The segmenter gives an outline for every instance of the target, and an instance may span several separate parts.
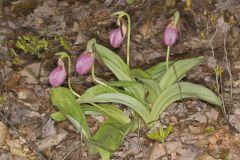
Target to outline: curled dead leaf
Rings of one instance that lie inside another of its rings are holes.
[[[6,125],[4,123],[0,122],[0,148],[4,145],[5,145],[8,134],[8,131]]]

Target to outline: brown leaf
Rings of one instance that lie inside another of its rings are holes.
[[[0,148],[4,145],[5,145],[8,134],[8,130],[5,124],[0,121]]]

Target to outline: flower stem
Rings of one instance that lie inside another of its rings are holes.
[[[70,79],[71,75],[71,60],[69,56],[67,56],[68,62],[68,86],[70,90],[75,96],[79,98],[81,96],[73,90],[71,84],[71,77]]]
[[[128,21],[128,30],[127,33],[128,33],[127,37],[128,35],[127,40],[127,65],[129,68],[130,60],[130,43],[131,29],[131,20],[129,15],[127,14],[126,14]]]
[[[166,64],[166,68],[168,71],[169,65],[169,58],[170,50],[170,46],[168,46],[167,49]]]
[[[95,69],[94,64],[93,62],[92,69],[92,77],[93,81],[97,82],[97,83],[106,87],[117,93],[119,91],[116,90],[112,87],[101,81],[96,78],[95,73]],[[95,57],[95,56],[94,55],[94,57]]]
[[[68,60],[68,86],[70,90],[75,96],[79,98],[81,96],[73,90],[71,86],[71,60],[69,56],[66,52],[58,52],[60,53],[56,53],[55,55],[60,56],[61,59],[67,58]]]
[[[130,62],[130,44],[131,30],[131,21],[130,17],[126,12],[122,11],[118,11],[118,12],[112,14],[112,15],[117,16],[118,16],[118,19],[120,19],[124,16],[126,16],[128,21],[128,29],[127,34],[128,32],[127,37],[127,65],[129,68]]]

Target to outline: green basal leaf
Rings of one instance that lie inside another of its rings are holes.
[[[59,109],[62,114],[66,117],[73,123],[77,130],[82,132],[85,139],[89,139],[90,138],[90,134],[86,120],[83,112],[80,105],[76,102],[76,99],[73,94],[69,89],[63,87],[59,87],[57,88],[53,88],[52,91],[51,99],[53,104],[54,105]]]
[[[169,124],[167,128],[164,132],[165,136],[165,140],[171,132],[173,128],[174,127],[170,124],[170,126]]]
[[[132,109],[141,116],[146,123],[148,123],[150,119],[150,111],[146,108],[147,107],[135,98],[126,94],[120,93],[104,93],[97,95],[90,98],[84,95],[84,94],[80,97],[79,97],[77,101],[80,103],[107,103],[111,102],[114,103],[118,103],[123,104],[131,108]]]
[[[126,134],[130,131],[131,127],[131,124],[124,125],[113,120],[109,119],[108,119],[100,126],[97,132],[93,138],[97,143],[101,145],[101,146],[96,146],[98,151],[103,159],[105,160],[109,160],[110,158],[111,152],[117,150],[122,143],[124,139]],[[102,145],[104,147],[101,147]]]
[[[156,100],[153,107],[151,111],[151,115],[152,121],[157,120],[163,111],[171,104],[176,101],[181,99],[181,97],[184,98],[195,98],[203,100],[221,107],[222,103],[218,96],[210,90],[200,85],[195,84],[186,82],[182,82],[180,83],[179,83],[181,90],[181,95],[180,93],[178,84],[176,83],[173,85],[165,89]]]
[[[140,69],[133,69],[132,72],[133,75],[146,86],[148,93],[147,99],[150,104],[154,104],[153,103],[156,99],[160,93],[160,90],[157,80],[151,78],[151,76],[149,75],[144,71]]]
[[[135,80],[132,76],[130,70],[124,61],[116,54],[109,49],[101,45],[97,44],[95,45],[96,49],[97,57],[105,64],[118,79],[119,81],[134,82],[135,82]],[[134,85],[129,87],[124,87],[125,90],[130,94],[142,102],[144,102],[144,87],[139,84],[138,85]]]
[[[97,44],[95,45],[97,54],[99,59],[107,66],[120,81],[129,81],[131,82],[133,80],[131,76],[129,68],[127,66],[123,60],[116,54],[109,49],[101,45]]]
[[[54,120],[58,122],[60,122],[66,120],[66,116],[65,118],[64,114],[62,114],[62,113],[58,111],[59,112],[56,112],[52,113],[50,117]]]
[[[155,133],[148,133],[147,136],[151,139],[158,141],[160,141],[159,133],[157,132],[153,132]]]
[[[121,81],[111,81],[109,82],[105,82],[107,85],[115,87],[130,87],[134,85],[138,85],[139,83],[140,82],[135,82]]]
[[[161,91],[165,90],[165,89],[173,84],[178,80],[184,76],[189,70],[198,65],[202,62],[203,58],[204,57],[199,57],[197,58],[196,58],[180,60],[176,62],[172,65],[169,68],[164,74],[160,80],[159,84],[160,88]]]
[[[131,122],[130,118],[121,110],[115,106],[114,105],[104,104],[99,104],[96,106],[84,104],[82,104],[83,110],[85,114],[97,114],[103,115],[109,118],[114,120],[119,123],[123,124],[127,124]]]
[[[146,72],[141,69],[137,69],[139,68],[135,69],[132,69],[131,72],[134,77],[141,78],[151,78],[151,76]]]
[[[129,5],[133,4],[135,1],[136,0],[126,0],[126,3]]]
[[[100,95],[104,93],[113,93],[113,90],[108,87],[107,87],[103,85],[98,85],[94,86],[88,89],[81,95],[80,99],[77,100],[79,103],[81,98],[82,99],[87,100],[92,98],[98,95]],[[120,90],[117,91],[121,92]],[[116,87],[115,90],[117,90]]]
[[[150,75],[153,79],[160,79],[162,75],[166,72],[166,62],[161,62],[153,66],[147,70],[146,69],[146,73]],[[171,61],[169,61],[169,67],[171,66],[173,62]]]

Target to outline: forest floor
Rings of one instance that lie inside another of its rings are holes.
[[[185,79],[205,86],[217,93],[216,74],[214,69],[217,65],[224,69],[219,82],[220,90],[220,96],[224,101],[224,109],[215,106],[196,99],[184,99],[184,104],[180,101],[173,104],[164,111],[159,122],[165,125],[173,124],[173,130],[164,144],[150,140],[142,130],[128,135],[119,149],[112,154],[112,159],[137,159],[141,160],[147,159],[154,160],[158,159],[183,160],[213,160],[217,159],[230,160],[240,160],[240,17],[240,0],[192,0],[190,8],[186,8],[186,2],[182,0],[139,0],[130,6],[119,0],[5,0],[0,0],[0,111],[11,123],[0,117],[0,160],[30,160],[41,159],[33,148],[38,148],[45,158],[50,160],[79,159],[100,159],[99,157],[87,154],[86,147],[80,148],[80,134],[76,133],[74,127],[67,121],[55,122],[50,118],[50,114],[57,110],[51,103],[49,91],[51,87],[48,81],[48,76],[57,63],[57,58],[54,54],[60,51],[67,51],[74,57],[78,56],[85,48],[88,40],[95,37],[98,42],[110,48],[109,39],[109,34],[116,26],[116,19],[110,15],[115,12],[122,10],[130,14],[132,22],[131,51],[131,66],[146,69],[161,61],[165,61],[166,53],[166,48],[163,42],[163,33],[172,16],[177,9],[180,13],[180,36],[176,44],[171,49],[170,60],[176,60],[204,56],[204,62],[186,75]],[[27,53],[15,46],[23,35],[30,35],[39,41],[45,38],[51,46],[48,50]],[[90,73],[80,77],[75,74],[71,80],[75,90],[81,93],[93,84]],[[92,133],[96,130],[104,117],[87,117]],[[106,79],[114,79],[108,70],[98,67],[96,71],[97,76]],[[121,57],[125,58],[126,42],[118,49],[114,49]],[[63,39],[65,46],[61,45],[59,39]],[[34,143],[32,144],[27,143],[26,139]],[[186,105],[186,112],[183,111]]]

